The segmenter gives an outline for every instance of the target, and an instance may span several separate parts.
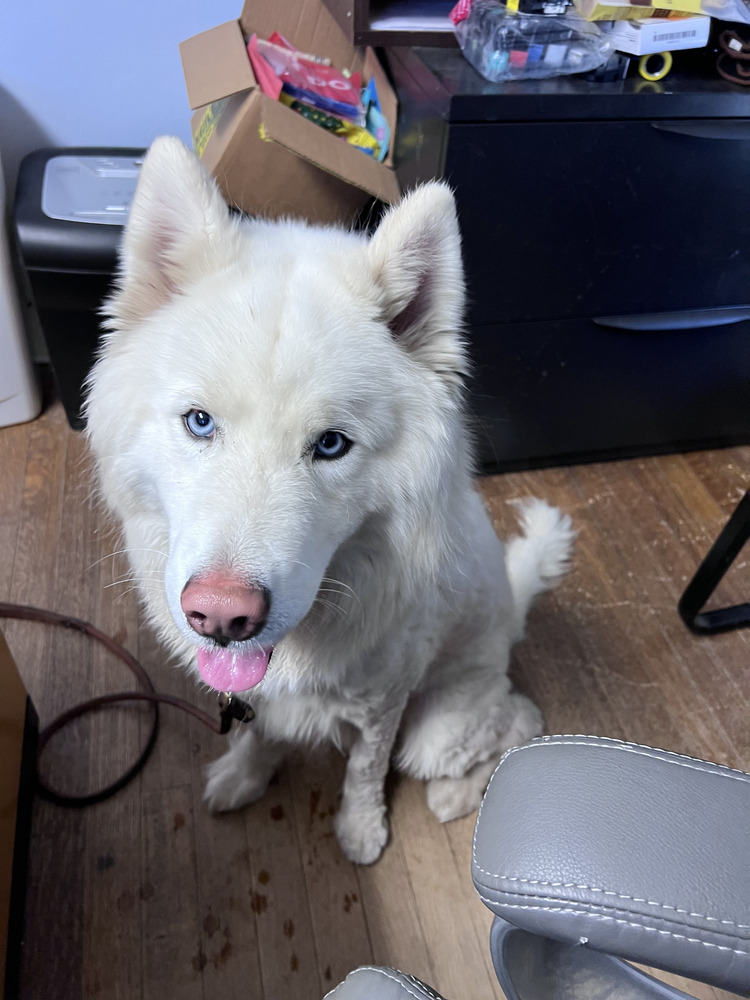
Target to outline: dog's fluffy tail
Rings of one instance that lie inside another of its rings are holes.
[[[515,502],[523,534],[510,539],[506,546],[506,566],[514,600],[514,639],[522,639],[527,614],[536,596],[552,587],[568,569],[570,553],[575,536],[570,516],[536,498],[529,498]]]

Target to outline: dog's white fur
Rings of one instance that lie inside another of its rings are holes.
[[[122,524],[130,560],[147,610],[161,637],[192,670],[200,638],[190,629],[180,606],[180,592],[194,574],[225,567],[267,587],[272,596],[269,617],[257,641],[276,646],[267,675],[249,695],[258,718],[235,734],[228,752],[210,767],[205,799],[213,810],[235,809],[262,796],[288,745],[331,740],[348,753],[347,772],[335,828],[346,856],[362,864],[376,860],[388,837],[383,783],[392,755],[399,769],[428,782],[428,805],[444,821],[476,808],[501,751],[541,732],[541,714],[527,698],[511,691],[506,672],[511,644],[521,636],[530,602],[565,570],[572,536],[569,518],[538,500],[519,509],[524,535],[511,541],[505,555],[472,482],[472,456],[463,413],[462,381],[468,367],[461,331],[464,296],[459,234],[452,195],[440,182],[420,187],[389,212],[371,238],[339,229],[231,218],[210,177],[178,140],[156,140],[146,160],[124,240],[117,290],[107,305],[107,334],[89,385],[87,426],[105,499]],[[314,461],[311,446],[329,427],[341,431],[354,443],[337,461]],[[189,436],[182,417],[193,407],[210,412],[218,430],[208,442]]]

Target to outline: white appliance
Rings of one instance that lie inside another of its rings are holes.
[[[18,297],[18,291],[10,256],[7,225],[4,180],[0,161],[0,427],[31,420],[39,414],[41,407],[41,395],[29,354]]]

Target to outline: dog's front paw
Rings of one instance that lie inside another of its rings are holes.
[[[264,794],[268,785],[268,778],[249,771],[244,767],[238,766],[237,756],[230,751],[207,767],[207,779],[203,799],[211,811],[216,812],[228,811],[240,808],[260,799]]]
[[[342,808],[335,817],[334,826],[341,849],[348,859],[357,864],[367,865],[375,862],[380,856],[389,836],[389,828],[385,806],[368,810],[357,810]]]

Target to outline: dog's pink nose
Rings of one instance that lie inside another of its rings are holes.
[[[192,577],[185,586],[181,595],[181,607],[190,626],[198,634],[212,639],[220,645],[225,646],[232,641],[244,641],[254,636],[261,630],[269,613],[270,599],[267,591],[230,574],[212,571]]]

